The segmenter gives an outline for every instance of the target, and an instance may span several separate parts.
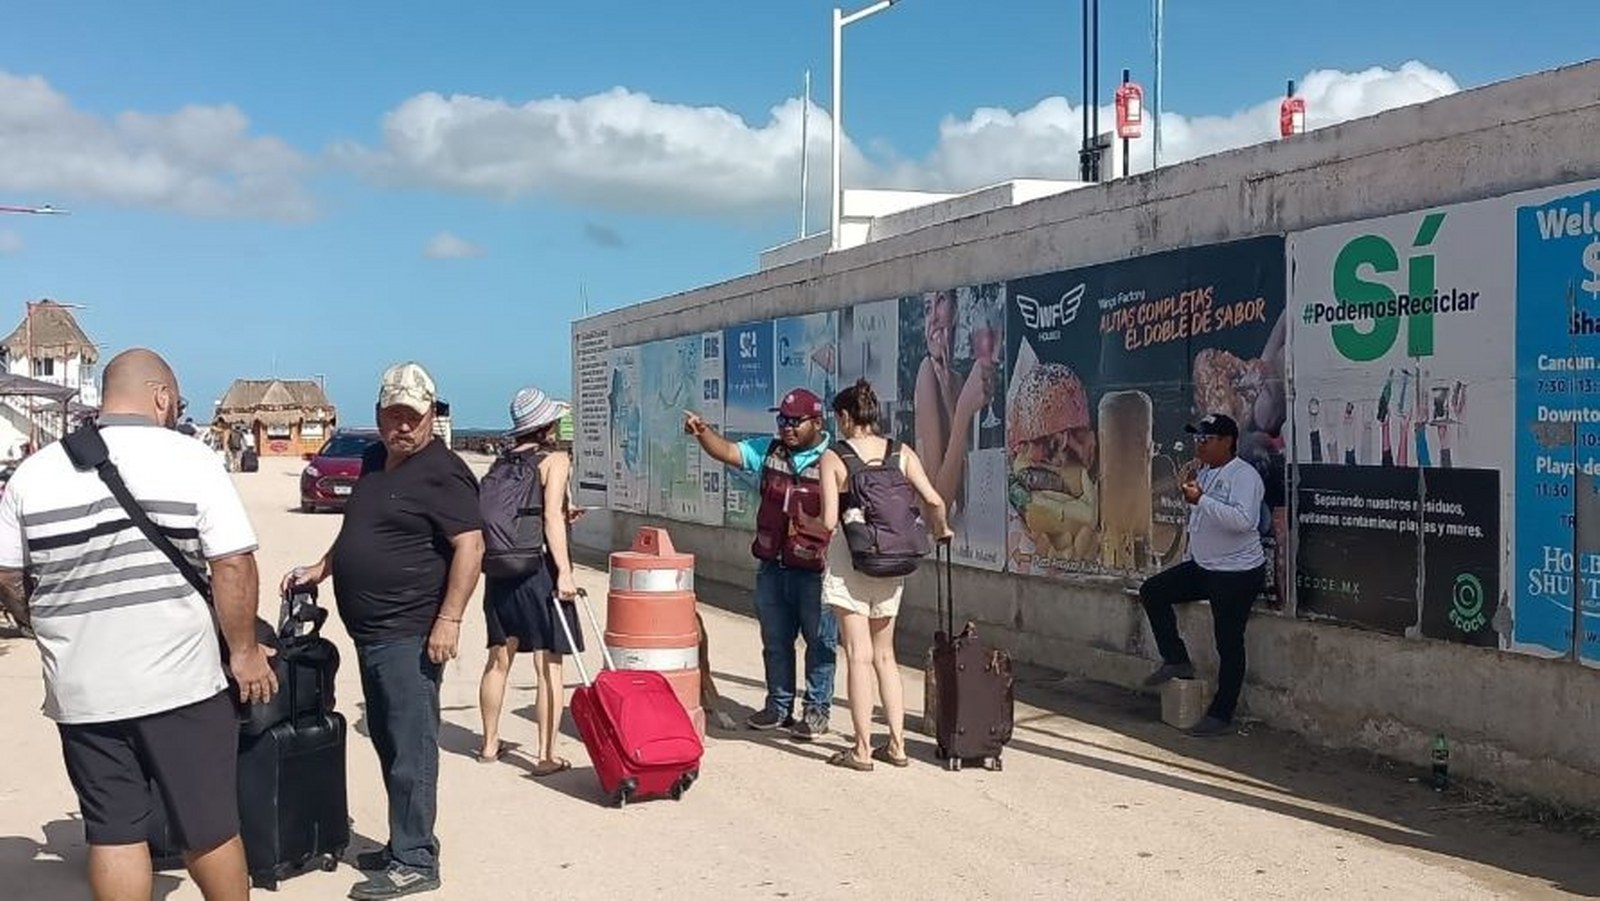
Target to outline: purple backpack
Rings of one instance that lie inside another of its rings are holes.
[[[846,465],[848,474],[841,502],[841,525],[856,571],[875,577],[901,577],[915,572],[921,559],[930,551],[929,533],[920,512],[918,493],[900,468],[899,443],[890,438],[882,461],[874,463],[865,462],[847,442],[836,442],[832,447]]]
[[[479,502],[485,547],[481,570],[486,576],[505,579],[521,579],[535,573],[543,566],[545,546],[542,485],[538,467],[546,455],[542,453],[521,454],[508,452],[498,457],[479,484]]]

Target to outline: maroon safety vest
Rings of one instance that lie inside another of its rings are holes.
[[[825,569],[828,536],[817,536],[799,531],[792,522],[789,510],[798,508],[820,519],[821,507],[820,466],[817,462],[797,474],[794,469],[791,450],[779,440],[773,440],[762,463],[760,486],[761,496],[756,517],[756,536],[751,547],[752,554],[758,559],[778,562],[787,567],[818,571]]]

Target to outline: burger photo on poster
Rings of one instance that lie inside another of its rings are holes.
[[[1029,342],[1023,340],[1008,393],[1006,435],[1010,464],[1008,498],[1027,545],[1011,549],[1015,563],[1031,555],[1034,569],[1070,568],[1098,557],[1097,439],[1090,419],[1087,393],[1081,378],[1066,364],[1040,362]]]

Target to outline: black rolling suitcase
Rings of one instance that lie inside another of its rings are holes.
[[[259,471],[259,457],[258,452],[252,449],[246,449],[241,452],[240,459],[240,470],[243,472],[255,472]]]
[[[285,600],[274,665],[280,691],[271,703],[253,706],[241,720],[238,789],[242,837],[252,884],[273,891],[279,881],[315,866],[332,871],[350,842],[346,772],[347,722],[334,708],[334,679],[339,663],[338,649],[319,633],[328,612],[316,605],[314,589]],[[301,635],[302,624],[311,627]]]
[[[1000,770],[1002,750],[1012,737],[1014,721],[1014,694],[1011,658],[1007,651],[987,645],[978,640],[974,624],[968,622],[960,634],[955,634],[950,547],[942,542],[937,549],[938,614],[940,630],[936,632],[928,657],[925,706],[936,742],[936,754],[952,771],[959,770],[964,762],[979,761],[990,770]]]

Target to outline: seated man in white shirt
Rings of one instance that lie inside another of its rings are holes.
[[[1196,736],[1213,736],[1229,733],[1246,669],[1245,632],[1251,608],[1264,586],[1266,561],[1261,541],[1259,520],[1265,488],[1258,470],[1237,456],[1238,427],[1233,418],[1214,413],[1185,428],[1195,436],[1197,458],[1202,465],[1181,488],[1190,507],[1187,527],[1189,547],[1184,561],[1145,580],[1139,594],[1164,663],[1144,683],[1151,688],[1171,679],[1193,679],[1195,671],[1178,627],[1174,605],[1206,599],[1210,601],[1219,660],[1218,689],[1204,718],[1189,731]]]

